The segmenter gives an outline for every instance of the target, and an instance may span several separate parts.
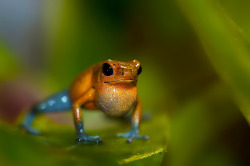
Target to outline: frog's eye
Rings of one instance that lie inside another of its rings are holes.
[[[113,70],[111,66],[107,63],[104,63],[102,67],[102,72],[105,76],[109,76],[113,75]]]
[[[142,71],[142,68],[141,65],[137,71],[138,76]]]

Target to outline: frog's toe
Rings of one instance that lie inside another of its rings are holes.
[[[33,128],[30,126],[28,126],[23,124],[18,127],[20,128],[25,129],[27,132],[33,135],[41,135],[41,133],[37,130]]]
[[[96,139],[100,137],[101,136],[88,136],[91,138]]]
[[[136,136],[135,134],[135,138],[140,139],[149,140],[149,136],[142,136],[137,134]]]
[[[135,137],[131,137],[125,141],[128,143],[132,143],[134,138]]]
[[[28,129],[28,131],[30,134],[37,135],[41,135],[41,133],[37,130],[33,128],[29,128],[31,129]]]
[[[96,142],[98,144],[104,142],[100,139],[96,139],[95,143]]]
[[[76,138],[77,143],[86,142],[96,142],[97,144],[102,142],[102,140],[98,137],[100,136],[90,136],[86,135],[84,136],[80,136]]]
[[[115,136],[120,137],[129,138],[126,140],[128,143],[132,143],[134,139],[142,139],[147,140],[150,138],[147,136],[142,136],[137,133],[139,132],[136,132],[132,130],[133,131],[130,131],[126,133],[119,133]]]
[[[134,134],[136,135],[133,135],[126,140],[127,143],[132,143],[134,139],[140,139],[149,140],[149,137],[147,136],[142,136],[138,134]]]

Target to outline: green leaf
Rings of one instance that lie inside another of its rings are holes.
[[[134,140],[134,142],[130,144],[126,143],[124,138],[116,138],[115,134],[119,132],[124,132],[130,129],[130,125],[117,122],[115,126],[99,130],[87,130],[88,135],[100,135],[104,142],[100,144],[90,143],[76,145],[75,140],[75,131],[73,126],[69,126],[56,123],[43,116],[39,116],[35,121],[34,126],[43,132],[43,136],[33,136],[2,124],[0,127],[0,147],[1,164],[8,166],[11,165],[27,165],[31,164],[40,165],[99,165],[103,164],[110,165],[124,164],[129,165],[143,165],[147,164],[154,165],[158,165],[161,163],[163,155],[166,150],[166,127],[167,121],[164,116],[156,116],[151,120],[143,122],[141,126],[141,134],[149,135],[151,139],[147,141],[143,140]]]

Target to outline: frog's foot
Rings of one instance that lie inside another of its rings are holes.
[[[142,136],[138,134],[140,133],[136,132],[138,131],[132,130],[130,131],[129,131],[125,133],[119,133],[118,132],[117,137],[121,137],[128,138],[126,141],[129,143],[132,143],[134,139],[142,139],[147,140],[150,138],[147,136]]]
[[[28,125],[22,124],[19,126],[19,128],[24,129],[29,133],[33,135],[41,135],[41,133],[37,130]]]
[[[96,142],[97,144],[102,142],[102,140],[98,137],[100,136],[89,136],[86,134],[82,134],[84,135],[77,136],[76,141],[78,142],[76,143],[87,142]]]

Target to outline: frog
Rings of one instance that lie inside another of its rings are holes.
[[[39,114],[53,112],[57,112],[65,110],[73,110],[73,119],[77,137],[76,138],[76,143],[89,142],[101,143],[102,139],[98,136],[91,136],[85,133],[84,122],[81,109],[88,110],[100,110],[110,117],[122,117],[131,111],[131,130],[124,133],[118,133],[116,137],[124,137],[128,143],[132,143],[134,139],[141,139],[148,140],[149,136],[143,136],[139,134],[139,125],[141,121],[142,113],[142,104],[141,100],[138,96],[138,90],[137,86],[138,78],[142,71],[142,66],[138,60],[132,60],[127,62],[108,59],[108,60],[95,64],[82,72],[75,78],[70,87],[51,96],[39,103],[34,105],[24,119],[21,125],[28,133],[35,135],[40,135],[41,133],[36,129],[31,126],[35,118]]]

